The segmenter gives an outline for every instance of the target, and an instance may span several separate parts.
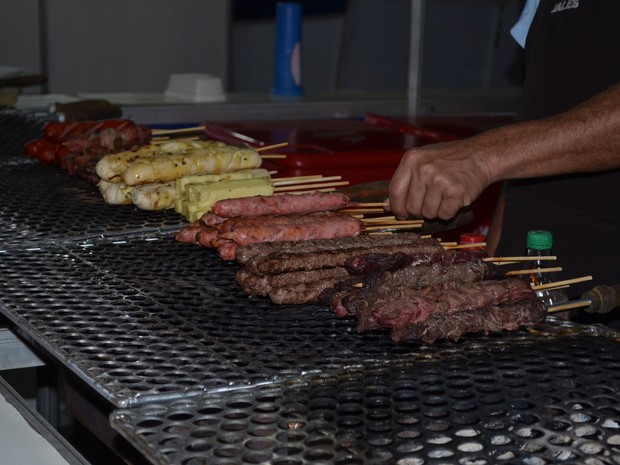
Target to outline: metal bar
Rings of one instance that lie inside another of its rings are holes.
[[[408,116],[413,119],[419,114],[420,102],[421,83],[423,64],[423,41],[425,17],[425,0],[411,0],[411,28],[410,39],[409,62],[408,97]]]

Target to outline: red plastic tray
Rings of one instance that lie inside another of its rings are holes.
[[[319,175],[329,176],[340,175],[352,185],[368,182],[390,179],[404,152],[409,148],[434,142],[452,140],[459,138],[453,134],[445,134],[433,129],[393,120],[377,117],[370,120],[314,120],[237,122],[206,125],[206,132],[210,137],[230,143],[242,143],[256,147],[266,146],[286,142],[288,146],[275,149],[272,153],[285,154],[286,158],[265,160],[264,167],[278,171],[278,176],[288,176]]]

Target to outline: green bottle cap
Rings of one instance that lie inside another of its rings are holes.
[[[552,248],[553,242],[553,237],[551,231],[539,230],[533,230],[528,232],[527,239],[527,249],[544,250],[548,250]]]

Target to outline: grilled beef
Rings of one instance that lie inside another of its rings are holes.
[[[538,299],[524,300],[496,306],[492,306],[481,309],[463,311],[451,314],[441,313],[433,314],[425,320],[415,324],[392,330],[390,336],[396,342],[401,342],[409,340],[431,344],[440,339],[458,340],[467,333],[482,333],[487,334],[504,330],[513,331],[522,327],[533,326],[544,321],[547,310],[544,304]]]

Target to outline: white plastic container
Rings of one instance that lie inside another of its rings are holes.
[[[190,73],[188,74],[171,74],[169,80],[168,86],[164,94],[166,99],[187,101],[199,103],[218,102],[222,102],[226,100],[221,81],[221,79],[215,76],[204,74]]]

